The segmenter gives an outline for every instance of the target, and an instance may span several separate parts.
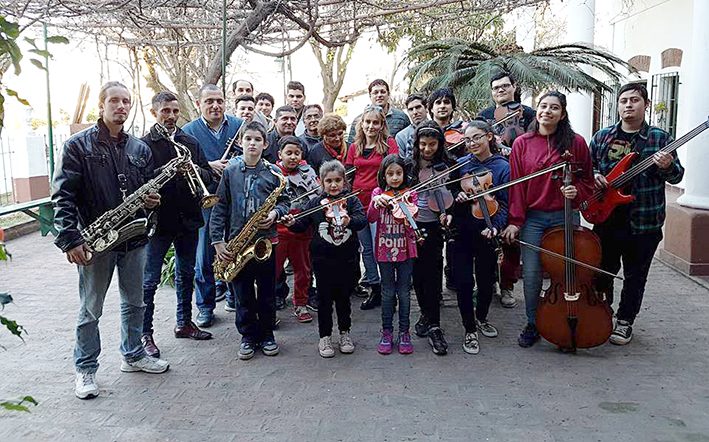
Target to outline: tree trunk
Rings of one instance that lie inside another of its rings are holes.
[[[278,1],[272,0],[264,3],[260,2],[255,3],[254,9],[249,15],[246,20],[227,36],[226,47],[226,59],[228,63],[231,56],[238,46],[250,35],[252,31],[257,29],[266,18],[273,14],[278,6]],[[204,80],[206,84],[217,84],[223,74],[222,69],[222,47],[210,61]]]

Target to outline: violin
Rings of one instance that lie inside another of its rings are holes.
[[[518,102],[510,102],[505,105],[497,107],[494,112],[494,118],[499,124],[496,123],[497,130],[503,144],[510,147],[515,138],[525,132],[522,119],[523,115],[523,106]]]
[[[391,189],[381,193],[390,197],[391,198],[387,201],[388,207],[394,219],[400,222],[408,224],[413,231],[417,242],[421,243],[425,239],[414,219],[418,212],[418,206],[412,202],[412,192],[407,188],[402,189]]]
[[[334,226],[333,230],[335,234],[340,234],[344,232],[343,220],[342,222],[343,217],[347,215],[347,201],[343,199],[333,200],[325,198],[321,201],[321,205],[326,206],[325,211],[325,216],[328,222]]]
[[[475,195],[494,187],[492,173],[488,170],[481,174],[472,174],[464,178],[460,183],[462,190],[468,195],[472,195],[472,201],[471,212],[475,218],[484,220],[486,225],[490,232],[494,232],[494,227],[490,218],[499,212],[499,203],[493,195],[489,193],[481,197],[476,197]],[[498,237],[494,236],[491,241],[494,246],[498,259],[498,263],[501,263],[502,253],[501,244]]]
[[[487,222],[490,217],[495,215],[499,210],[499,204],[494,196],[490,193],[478,198],[474,195],[483,192],[490,188],[494,187],[493,182],[492,172],[488,170],[480,174],[472,174],[463,178],[460,182],[461,188],[468,195],[472,195],[472,202],[471,211],[474,217],[478,219],[483,219]]]
[[[609,339],[613,329],[612,314],[603,294],[595,291],[595,270],[601,264],[601,246],[599,238],[588,228],[573,225],[573,211],[571,201],[565,197],[564,214],[564,226],[549,229],[543,234],[540,247],[548,252],[540,257],[544,270],[551,276],[551,285],[540,297],[536,317],[537,328],[542,337],[563,349],[574,351],[578,348],[588,348],[601,345]],[[565,187],[572,184],[571,155],[568,151],[561,157],[565,160],[563,183]],[[552,259],[553,255],[562,259]]]
[[[465,142],[464,139],[464,128],[450,128],[444,132],[445,143],[447,150],[457,156],[462,156],[463,152],[458,152],[462,146],[464,151]]]

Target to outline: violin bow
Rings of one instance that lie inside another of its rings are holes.
[[[358,190],[356,191],[332,201],[328,204],[318,206],[301,212],[294,215],[294,221],[301,218],[312,214],[325,209],[330,205],[339,203],[347,200],[360,194],[363,190]]]
[[[321,188],[317,187],[315,188],[310,190],[296,197],[291,200],[291,203],[298,201],[303,198],[307,197],[317,192]],[[345,172],[345,177],[355,172],[357,168],[355,167],[350,169]]]
[[[526,242],[518,239],[515,239],[516,242],[529,248],[534,251],[544,253],[557,258],[580,266],[608,276],[622,280],[624,280],[623,276],[616,275],[578,260],[571,258],[565,256],[557,253],[532,244]]]

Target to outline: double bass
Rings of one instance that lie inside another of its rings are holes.
[[[551,276],[551,285],[540,297],[536,317],[536,324],[540,335],[550,342],[565,350],[574,351],[578,348],[590,348],[604,344],[609,338],[613,329],[612,314],[603,293],[598,293],[595,289],[595,280],[596,272],[590,268],[598,268],[601,262],[601,246],[599,238],[588,228],[573,225],[573,212],[571,201],[565,197],[564,212],[564,226],[548,229],[542,237],[540,248],[550,252],[540,255],[543,268]],[[566,161],[563,172],[564,187],[572,184],[571,155],[568,151],[561,157]],[[552,255],[563,255],[564,260]]]

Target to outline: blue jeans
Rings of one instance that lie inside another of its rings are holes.
[[[209,232],[210,224],[211,209],[202,210],[204,222],[204,226],[199,229],[195,271],[195,296],[197,306],[200,312],[206,311],[213,312],[215,308],[216,285],[213,273],[212,264],[215,258],[215,254],[214,247],[212,246]]]
[[[153,237],[146,247],[146,261],[143,279],[143,296],[145,307],[143,326],[143,333],[153,333],[154,296],[161,279],[161,274],[164,258],[169,249],[170,245],[174,243],[175,249],[175,285],[177,297],[177,305],[176,322],[178,326],[186,326],[191,320],[191,308],[196,250],[198,242],[198,232],[194,230],[175,235],[157,235]]]
[[[376,236],[376,223],[370,223],[367,227],[357,232],[361,247],[362,247],[362,259],[364,263],[365,270],[366,282],[371,285],[378,284],[380,283],[380,279],[377,266],[377,262],[374,256],[374,239]]]
[[[379,268],[381,273],[382,295],[382,329],[393,330],[394,301],[398,298],[399,310],[399,333],[404,332],[409,330],[410,322],[409,318],[410,314],[410,293],[409,289],[413,268],[413,259],[408,259],[401,262],[379,262]]]
[[[527,247],[522,246],[521,251],[521,256],[523,263],[523,288],[525,299],[527,322],[531,324],[535,324],[538,301],[541,291],[543,282],[543,271],[540,256],[540,252],[534,251]],[[542,237],[546,230],[555,227],[564,225],[564,211],[546,212],[532,210],[527,212],[525,222],[520,232],[520,239],[533,245],[540,246]],[[578,225],[580,221],[579,212],[575,212],[573,216],[574,224]]]
[[[78,266],[79,280],[80,312],[78,316],[74,354],[74,361],[77,372],[86,373],[95,373],[99,368],[98,357],[101,351],[101,344],[98,324],[102,311],[106,293],[110,285],[115,268],[118,268],[119,287],[121,314],[121,343],[120,350],[124,358],[129,362],[133,362],[144,357],[145,353],[141,341],[144,305],[141,285],[145,258],[145,248],[141,247],[128,252],[109,252],[102,256],[96,256],[90,266]]]

